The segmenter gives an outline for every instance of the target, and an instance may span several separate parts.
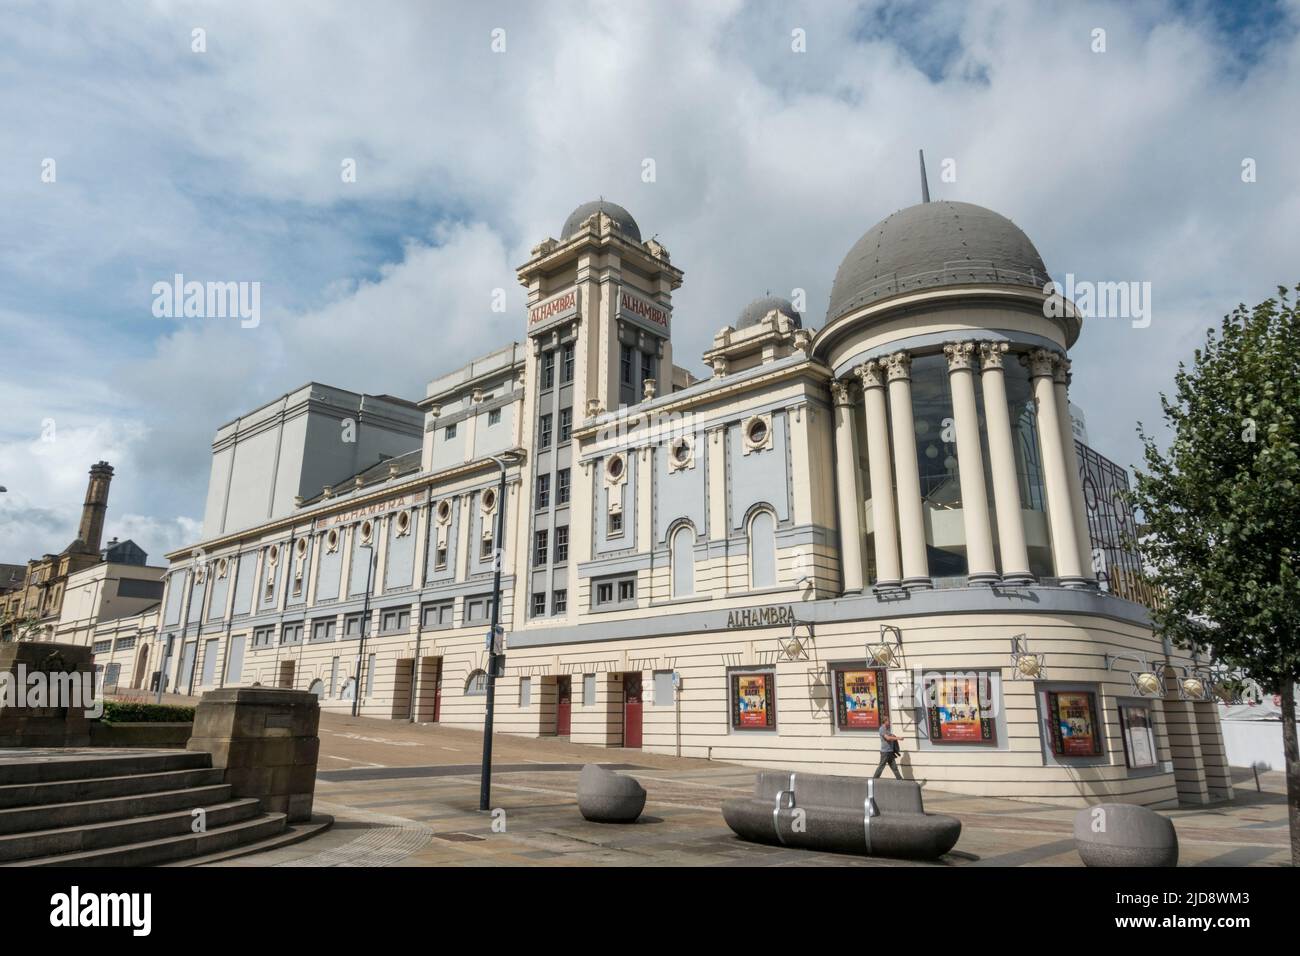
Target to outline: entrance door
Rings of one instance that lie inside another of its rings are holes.
[[[145,679],[147,661],[149,646],[145,643],[141,643],[137,652],[132,688],[140,688]]]
[[[282,660],[279,665],[278,686],[283,689],[293,689],[294,685],[294,680],[295,662],[291,660]]]
[[[409,719],[413,716],[412,683],[414,676],[415,658],[410,659],[401,659],[397,660],[392,699],[391,718],[395,720],[400,719]]]
[[[642,746],[642,681],[640,672],[623,673],[624,705],[624,747],[639,750]]]
[[[571,736],[571,676],[557,676],[556,732],[557,736]]]
[[[180,694],[189,694],[193,688],[191,682],[196,650],[196,642],[189,642],[184,645],[176,686],[174,692]]]

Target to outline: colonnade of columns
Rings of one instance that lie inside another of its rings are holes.
[[[1010,348],[1006,342],[966,340],[945,344],[957,453],[969,584],[1032,583],[1003,364]],[[865,418],[877,588],[931,588],[911,394],[911,354],[900,350],[884,358],[867,360],[852,371],[860,383]],[[1052,552],[1057,578],[1064,586],[1083,587],[1094,581],[1086,516],[1068,408],[1068,358],[1054,351],[1035,347],[1019,357],[1031,373]],[[854,402],[847,381],[834,382],[838,507],[842,538],[844,591],[860,591],[865,587],[863,549],[863,490],[860,484]],[[994,515],[990,517],[975,390],[976,365],[983,393]],[[992,531],[994,519],[997,527],[997,556]]]

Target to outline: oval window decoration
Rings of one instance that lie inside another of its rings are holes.
[[[609,459],[606,470],[609,478],[614,481],[621,479],[625,470],[625,462],[622,455],[615,455]]]
[[[360,534],[362,543],[367,543],[371,540],[373,529],[372,523],[368,520],[365,520],[360,527]]]
[[[326,541],[327,549],[332,552],[336,550],[338,545],[338,533],[337,529],[331,529],[326,536]]]
[[[268,557],[269,563],[273,565],[277,563],[279,554],[279,547],[276,543],[270,546],[268,553]]]
[[[679,438],[674,445],[672,449],[673,460],[679,464],[684,465],[689,462],[691,454],[691,446],[689,441],[685,438]]]
[[[451,513],[451,504],[449,500],[442,500],[437,507],[437,516],[440,522],[445,522],[449,520]]]
[[[295,545],[295,550],[298,557],[304,557],[307,551],[307,542],[306,538],[299,538]]]
[[[410,513],[406,511],[398,512],[396,522],[398,534],[404,534],[409,530],[410,524]]]
[[[217,563],[217,574],[218,578],[225,578],[228,570],[228,558],[222,556]]]
[[[750,423],[747,429],[747,436],[751,446],[761,446],[766,440],[768,432],[768,427],[765,421],[761,418],[754,418]]]
[[[482,493],[482,506],[484,511],[490,512],[495,508],[496,502],[496,493],[495,489],[489,488]]]

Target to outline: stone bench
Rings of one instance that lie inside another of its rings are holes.
[[[607,823],[633,823],[639,818],[646,801],[646,791],[635,779],[615,773],[592,763],[584,766],[579,776],[577,790],[577,799],[581,815],[589,821]]]
[[[936,859],[954,847],[961,832],[961,822],[954,817],[924,813],[920,784],[912,781],[766,771],[758,773],[752,797],[726,800],[721,808],[728,826],[744,840],[806,849],[914,859]]]
[[[1076,848],[1085,865],[1091,867],[1172,867],[1177,865],[1179,851],[1176,831],[1170,819],[1146,807],[1131,804],[1107,803],[1084,808],[1075,814],[1073,832]]]

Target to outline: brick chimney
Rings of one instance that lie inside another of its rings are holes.
[[[109,488],[114,472],[113,467],[103,460],[91,466],[89,479],[78,536],[83,543],[87,552],[99,554],[106,512]]]

